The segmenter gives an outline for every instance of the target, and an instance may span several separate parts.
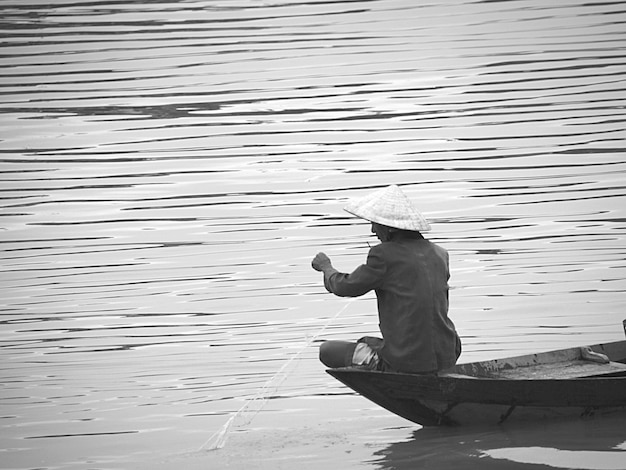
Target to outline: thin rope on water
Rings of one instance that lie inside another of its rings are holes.
[[[351,305],[355,298],[352,298],[312,336],[307,340],[303,347],[294,354],[262,387],[255,395],[244,403],[237,411],[233,413],[222,427],[217,431],[200,447],[199,451],[208,451],[220,449],[224,447],[230,431],[236,421],[242,419],[242,423],[237,426],[248,425],[261,410],[267,401],[271,391],[277,391],[280,386],[291,372],[287,370],[289,366],[299,359],[301,355],[326,329],[335,320]],[[256,404],[256,408],[252,410],[246,419],[245,415],[252,407]]]

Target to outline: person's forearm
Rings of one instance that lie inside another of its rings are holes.
[[[322,269],[324,276],[324,278],[325,280],[329,278],[335,273],[340,272],[331,265],[333,264],[329,264],[325,266]]]
[[[331,265],[329,265],[324,267],[324,269],[322,269],[324,282],[324,285],[327,291],[334,294],[334,290],[332,288],[332,284],[330,280],[333,275],[337,273],[339,273],[340,272]]]

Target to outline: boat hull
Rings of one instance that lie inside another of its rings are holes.
[[[571,358],[578,348],[494,361],[460,365],[438,375],[425,375],[370,371],[354,368],[331,369],[327,372],[355,391],[386,409],[413,422],[426,426],[455,425],[494,425],[508,422],[544,419],[575,418],[593,418],[607,413],[626,412],[626,376],[625,365],[616,362],[590,367],[596,371],[591,373],[582,361]],[[595,351],[611,352],[613,361],[626,350],[626,342],[592,346]],[[567,376],[566,369],[578,374],[587,374],[587,376]],[[520,370],[517,375],[511,373],[517,366]]]

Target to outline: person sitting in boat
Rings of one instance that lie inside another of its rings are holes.
[[[383,338],[363,337],[356,342],[342,341],[324,341],[320,347],[319,358],[328,368],[351,367],[410,373],[431,373],[454,366],[461,352],[461,342],[454,325],[448,315],[449,256],[446,250],[425,239],[421,233],[430,230],[430,225],[398,186],[392,185],[361,199],[350,201],[344,210],[371,223],[371,229],[381,243],[370,249],[365,263],[349,274],[339,272],[325,253],[317,253],[312,262],[312,268],[323,273],[324,285],[329,292],[342,297],[358,297],[374,289],[377,299],[380,327]]]

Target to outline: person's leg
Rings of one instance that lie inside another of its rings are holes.
[[[333,340],[322,342],[320,347],[319,354],[320,361],[328,367],[333,368],[348,367],[352,366],[352,359],[357,343],[353,342]]]

